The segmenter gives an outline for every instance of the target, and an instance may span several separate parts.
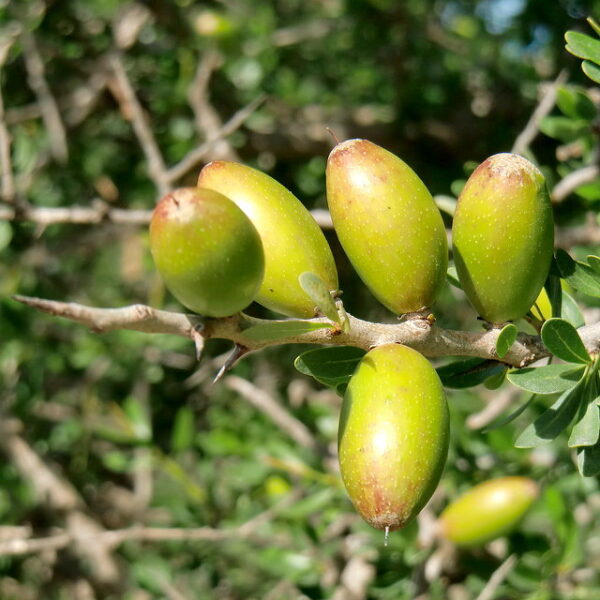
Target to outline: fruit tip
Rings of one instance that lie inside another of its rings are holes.
[[[338,144],[331,150],[327,161],[333,160],[337,158],[342,158],[339,156],[352,151],[356,149],[356,146],[359,146],[367,142],[367,140],[360,138],[355,138],[336,143]]]

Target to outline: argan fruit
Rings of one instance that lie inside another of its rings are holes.
[[[204,167],[199,176],[198,185],[223,193],[233,200],[246,214],[254,224],[261,237],[265,255],[265,276],[256,301],[274,311],[293,317],[308,318],[315,316],[315,304],[299,285],[298,278],[303,272],[312,272],[319,276],[330,290],[336,290],[338,286],[337,271],[331,250],[320,228],[310,213],[292,193],[272,178],[258,170],[238,163],[226,161],[214,161]]]
[[[221,194],[211,190],[198,188],[181,188],[167,194],[158,203],[153,213],[150,225],[150,248],[156,266],[170,292],[186,307],[200,314],[213,317],[229,316],[240,311],[253,301],[261,284],[264,271],[264,257],[260,236],[251,222],[236,204]]]
[[[489,157],[472,173],[459,197],[452,230],[454,259],[459,279],[468,298],[480,315],[489,322],[498,325],[524,316],[535,301],[547,277],[553,254],[553,220],[552,209],[542,173],[528,160],[515,154],[503,153]]]
[[[338,144],[329,155],[326,173],[327,201],[337,235],[350,261],[362,280],[381,303],[396,314],[411,313],[431,306],[445,279],[448,259],[447,239],[443,220],[427,188],[413,170],[399,158],[386,150],[364,139],[353,139]]]
[[[438,521],[440,535],[460,546],[473,546],[485,544],[512,531],[518,524],[538,496],[539,488],[536,482],[525,477],[511,476],[486,481],[472,488],[449,505],[442,513]]]
[[[363,357],[351,379],[343,399],[338,436],[338,449],[341,473],[348,494],[359,513],[373,527],[389,531],[403,527],[413,519],[430,498],[439,481],[446,459],[449,441],[449,418],[446,398],[439,377],[427,359],[415,350],[399,344],[386,344],[374,348]]]

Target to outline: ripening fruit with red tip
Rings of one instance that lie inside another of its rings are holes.
[[[305,272],[312,272],[319,276],[330,291],[337,290],[338,284],[337,272],[332,253],[322,231],[310,213],[289,190],[272,178],[258,170],[238,163],[226,161],[215,161],[206,165],[199,174],[198,185],[224,194],[236,203],[254,224],[261,237],[265,255],[265,271],[263,283],[255,301],[270,309],[292,317],[309,318],[315,316],[315,304],[299,284],[298,277]]]
[[[459,546],[471,546],[482,545],[511,532],[518,524],[535,501],[539,493],[539,485],[534,481],[525,477],[511,476],[487,481],[473,487],[448,506],[442,513],[438,520],[439,534]]]
[[[341,474],[348,494],[359,513],[369,524],[378,529],[391,530],[402,528],[414,518],[430,498],[440,479],[446,459],[449,441],[449,418],[446,398],[439,377],[427,359],[415,350],[399,344],[385,344],[372,349],[361,360],[349,383],[343,401],[338,436],[338,449]]]
[[[150,225],[150,248],[154,262],[168,289],[184,306],[200,314],[213,317],[229,316],[242,310],[253,301],[260,287],[264,271],[264,257],[260,236],[251,222],[236,204],[221,194],[211,190],[198,188],[181,188],[169,193],[160,200],[153,213]]]
[[[362,280],[381,303],[396,314],[411,313],[431,306],[445,280],[448,260],[447,238],[443,221],[439,211],[425,185],[412,169],[398,157],[372,142],[362,139],[353,139],[337,144],[329,155],[326,172],[327,199],[335,230],[347,256]]]
[[[481,317],[494,324],[501,324],[524,316],[537,298],[547,277],[552,259],[554,230],[552,209],[543,174],[530,161],[516,154],[502,153],[490,157],[477,167],[468,180],[459,197],[452,227],[453,254],[458,276],[466,295]]]

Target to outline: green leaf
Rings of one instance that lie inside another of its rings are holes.
[[[317,306],[321,313],[335,323],[340,323],[340,319],[337,308],[329,290],[326,285],[320,277],[314,273],[310,272],[304,272],[299,277],[299,282],[302,288]]]
[[[496,341],[496,352],[499,357],[502,358],[506,355],[516,340],[518,333],[517,327],[514,324],[510,323],[503,327]]]
[[[323,328],[331,328],[331,324],[327,323],[301,320],[291,320],[278,321],[252,326],[243,331],[244,336],[249,339],[256,342],[271,341],[299,336]]]
[[[570,294],[563,290],[562,293],[562,302],[561,317],[567,321],[576,328],[583,326],[585,323],[583,315],[577,303]]]
[[[321,383],[335,389],[348,383],[362,357],[365,355],[365,351],[359,348],[347,346],[339,346],[310,350],[298,356],[293,363],[296,369],[302,373],[311,376]]]
[[[576,387],[563,393],[557,401],[539,417],[525,429],[517,439],[514,445],[518,448],[531,448],[548,443],[555,439],[570,423],[573,419],[579,407],[580,399],[580,388]]]
[[[508,369],[506,368],[500,372],[493,375],[489,377],[484,381],[484,385],[486,389],[493,390],[497,389],[504,383]]]
[[[540,123],[539,128],[543,133],[549,137],[562,141],[566,143],[571,142],[582,136],[585,132],[589,130],[590,126],[589,122],[581,119],[573,119],[568,117],[558,116],[548,116],[543,118]]]
[[[578,57],[586,60],[590,60],[596,63],[600,63],[600,40],[595,39],[588,35],[573,31],[568,31],[565,35],[565,39],[567,43],[566,48],[570,53]]]
[[[600,471],[600,441],[595,444],[596,445],[584,447],[578,450],[578,468],[582,476],[589,477],[597,475]]]
[[[556,364],[535,368],[529,367],[509,372],[507,376],[508,380],[517,387],[529,392],[540,395],[547,395],[565,391],[574,387],[579,380],[583,377],[585,370],[584,366],[574,368],[572,364]]]
[[[563,319],[553,318],[544,323],[541,332],[541,337],[544,344],[553,355],[567,362],[588,364],[592,361],[576,329],[567,321]]]
[[[596,273],[600,276],[600,257],[593,255],[589,255],[586,257],[587,261],[590,266],[594,271]]]
[[[525,402],[515,410],[508,415],[500,418],[490,424],[483,429],[482,428],[482,433],[486,433],[493,430],[503,427],[514,420],[524,412],[529,406],[535,397],[535,394],[530,396],[526,402]]]
[[[450,284],[459,289],[463,289],[458,276],[456,268],[454,265],[448,267],[447,272],[447,279]]]
[[[571,256],[563,250],[559,249],[556,254],[556,261],[562,277],[570,285],[575,289],[589,296],[600,298],[600,275],[591,267],[587,264],[573,260]]]
[[[171,439],[171,447],[174,452],[182,452],[192,447],[195,439],[196,429],[194,413],[189,406],[182,406],[176,413]]]
[[[552,312],[552,316],[555,317],[561,316],[562,304],[562,292],[558,267],[556,263],[556,260],[553,256],[551,270],[544,285],[551,304]]]
[[[476,358],[472,358],[464,360],[460,360],[441,367],[436,370],[444,386],[457,389],[472,387],[480,384],[490,377],[499,373],[505,369],[504,365],[496,361]]]
[[[589,78],[593,81],[600,84],[600,66],[592,62],[588,61],[583,61],[581,67],[583,71],[587,76]]]
[[[597,110],[595,105],[591,99],[582,91],[571,87],[561,87],[557,92],[557,104],[560,110],[568,117],[575,119],[583,119],[589,121],[593,120],[597,114]]]
[[[589,402],[578,421],[573,428],[568,443],[568,447],[574,447],[591,446],[595,445],[599,438],[600,430],[600,409],[595,400]]]

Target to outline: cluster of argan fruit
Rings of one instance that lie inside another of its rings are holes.
[[[167,194],[156,207],[149,230],[152,256],[169,290],[184,306],[205,316],[220,317],[236,314],[254,300],[273,311],[294,317],[314,317],[315,305],[299,284],[299,276],[307,271],[318,275],[330,291],[339,287],[334,259],[321,229],[298,199],[265,173],[240,164],[218,160],[202,168],[196,188],[183,188]],[[428,501],[439,481],[447,455],[449,439],[448,407],[440,379],[428,360],[414,350],[398,343],[373,347],[360,362],[346,390],[341,411],[338,443],[341,474],[350,498],[364,519],[376,528],[388,531],[404,527]],[[412,169],[399,158],[369,141],[357,139],[339,143],[330,154],[326,172],[328,205],[339,240],[359,276],[381,303],[397,315],[426,315],[446,277],[448,257],[447,239],[443,220],[429,191]],[[453,224],[453,255],[462,288],[483,319],[496,326],[523,316],[534,303],[546,279],[553,253],[553,217],[543,176],[533,164],[516,154],[498,154],[487,159],[472,173],[459,198]],[[516,480],[506,487],[528,501],[535,483]],[[450,532],[457,517],[450,511],[446,529]]]

